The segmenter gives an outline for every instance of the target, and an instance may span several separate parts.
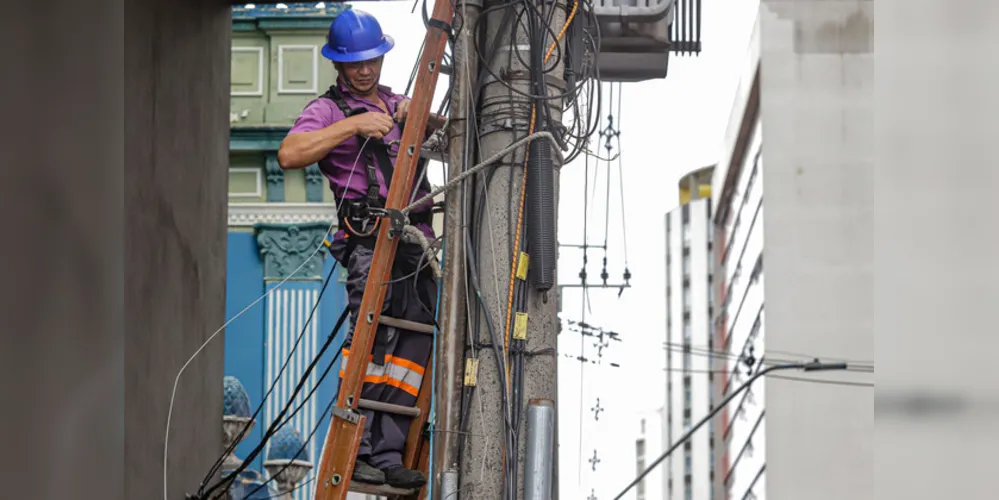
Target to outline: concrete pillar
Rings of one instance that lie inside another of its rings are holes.
[[[164,433],[174,378],[183,364],[224,321],[225,291],[229,81],[230,10],[227,3],[216,0],[127,0],[125,7],[125,159],[124,202],[126,242],[124,251],[125,341],[125,498],[164,498]],[[177,500],[194,491],[219,454],[222,438],[223,338],[221,334],[189,365],[178,386],[172,418],[167,476],[169,500]]]

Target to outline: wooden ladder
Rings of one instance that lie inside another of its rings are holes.
[[[370,270],[356,322],[351,346],[353,353],[371,353],[378,324],[397,326],[410,330],[433,334],[433,326],[380,316],[387,289],[383,284],[389,281],[402,229],[399,214],[409,201],[421,145],[425,132],[453,16],[452,0],[435,0],[434,10],[430,20],[416,78],[413,95],[394,168],[394,179],[390,186],[385,207],[392,224],[380,223]],[[357,453],[362,439],[365,417],[356,411],[360,407],[415,416],[409,430],[403,459],[406,467],[427,473],[429,456],[424,429],[431,400],[431,373],[424,374],[416,406],[412,408],[363,400],[359,397],[370,356],[353,354],[349,356],[336,403],[332,410],[331,421],[322,452],[315,489],[315,500],[345,500],[348,490],[391,497],[425,498],[426,487],[415,490],[404,490],[383,485],[351,484],[351,478]]]

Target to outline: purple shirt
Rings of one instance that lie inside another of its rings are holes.
[[[376,160],[369,154],[359,155],[364,139],[353,136],[331,150],[328,155],[318,162],[318,166],[327,178],[331,189],[338,204],[342,198],[350,200],[366,198],[368,185],[366,165]],[[345,119],[345,115],[331,99],[323,98],[315,98],[308,103],[291,128],[289,134],[315,131],[329,126],[338,121]],[[347,105],[351,108],[364,108],[371,112],[385,113],[376,104],[366,99],[353,96],[348,88],[338,81],[337,85]],[[390,115],[394,115],[397,105],[407,97],[393,93],[389,87],[378,86],[378,95],[388,108]],[[402,130],[397,124],[382,140],[389,146],[389,155],[394,165],[398,153]],[[380,184],[380,196],[387,198],[388,186],[379,167],[375,164],[376,175]],[[417,225],[430,239],[434,238],[434,231],[428,224]],[[414,186],[418,191],[413,199],[419,199],[430,192]],[[420,212],[430,208],[434,202],[430,201],[413,211]],[[415,184],[421,173],[418,169],[414,177]],[[342,237],[342,229],[336,233],[335,238]]]

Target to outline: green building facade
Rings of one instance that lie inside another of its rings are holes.
[[[229,202],[234,205],[246,204],[239,213],[250,214],[249,207],[267,203],[332,203],[332,196],[320,171],[315,165],[303,170],[283,172],[278,165],[276,154],[279,145],[300,111],[309,100],[323,93],[335,80],[335,69],[319,54],[330,24],[337,14],[350,7],[340,3],[280,4],[288,7],[246,5],[233,8],[231,75]],[[283,207],[284,212],[289,213],[295,207]]]

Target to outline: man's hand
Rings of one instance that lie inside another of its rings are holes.
[[[392,119],[387,114],[376,112],[366,112],[354,116],[350,118],[354,129],[357,134],[377,139],[381,139],[386,135],[394,128],[395,124]]]
[[[397,104],[395,116],[394,114],[393,116],[397,124],[405,121],[408,115],[410,109],[411,101],[409,98],[405,98]],[[427,126],[431,130],[441,129],[445,121],[444,117],[442,117],[434,113],[429,113]]]
[[[409,110],[411,103],[411,99],[405,98],[396,105],[396,111],[393,117],[396,123],[401,123],[407,119]]]

